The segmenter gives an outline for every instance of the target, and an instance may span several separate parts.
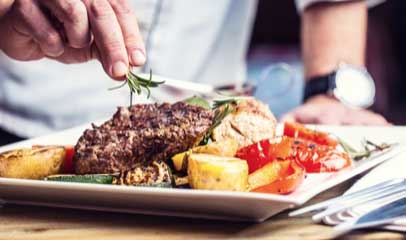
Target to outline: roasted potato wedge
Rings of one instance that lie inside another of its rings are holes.
[[[248,166],[246,161],[237,158],[229,157],[222,157],[205,154],[191,154],[189,158],[188,171],[189,184],[194,189],[217,190],[240,191],[246,191],[248,184]]]
[[[229,157],[233,157],[236,153],[238,149],[238,144],[236,140],[232,139],[228,139],[221,142],[213,142],[203,146],[198,146],[185,152],[179,153],[172,157],[172,159],[174,166],[177,171],[186,171],[188,158],[192,153],[202,153],[219,156]]]
[[[57,174],[61,172],[65,157],[65,151],[64,147],[54,146],[45,146],[41,147],[18,149],[0,153],[0,177],[29,179],[43,179],[47,176]]]

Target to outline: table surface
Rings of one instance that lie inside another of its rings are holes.
[[[246,239],[250,238],[261,239],[328,239],[337,237],[331,227],[313,223],[308,217],[289,218],[286,212],[281,213],[265,222],[259,224],[241,223],[192,219],[111,213],[65,209],[10,205],[5,205],[0,211],[0,238],[9,240],[16,239],[26,240],[33,239],[39,239],[43,240],[52,239],[110,239],[114,240],[123,239],[205,239],[213,238],[218,239],[234,239],[239,238]],[[370,231],[358,231],[342,236],[343,238],[360,239],[406,239],[404,234],[389,232],[368,230]],[[353,184],[354,180],[349,180],[324,193],[317,196],[308,203],[309,204],[333,197],[341,194]]]

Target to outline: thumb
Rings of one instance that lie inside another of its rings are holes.
[[[14,0],[2,0],[0,6],[0,18],[9,11],[14,2]]]

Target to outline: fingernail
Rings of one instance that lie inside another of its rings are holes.
[[[53,49],[51,50],[53,51],[48,51],[46,54],[47,56],[52,57],[57,57],[61,56],[64,53],[64,49],[65,50],[63,46],[59,47],[57,47]]]
[[[128,70],[128,67],[123,62],[119,61],[120,62],[116,62],[113,66],[112,69],[112,73],[113,77],[121,77],[127,74]]]
[[[131,61],[133,65],[140,66],[145,64],[146,60],[146,58],[144,54],[141,50],[138,49],[136,50],[131,53]]]

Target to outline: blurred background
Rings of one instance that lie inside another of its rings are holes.
[[[273,85],[272,91],[268,97],[271,109],[278,115],[283,113],[283,109],[288,110],[300,104],[302,97],[303,82],[300,52],[300,20],[294,5],[294,1],[266,0],[259,0],[257,16],[253,32],[248,56],[249,80],[258,83],[260,87],[262,81],[271,81]],[[395,124],[406,124],[406,83],[406,0],[390,0],[370,10],[369,15],[369,25],[367,55],[367,66],[376,83],[377,89],[377,98],[373,109],[382,114],[391,122]],[[287,63],[289,67],[288,71],[282,67],[277,63]],[[274,66],[269,72],[269,66]],[[258,90],[256,94],[263,94]]]

